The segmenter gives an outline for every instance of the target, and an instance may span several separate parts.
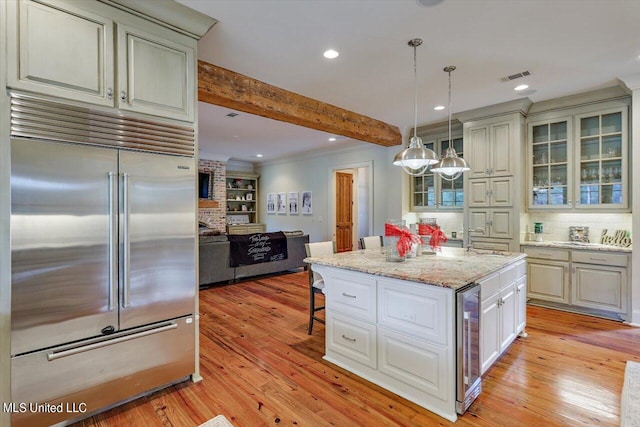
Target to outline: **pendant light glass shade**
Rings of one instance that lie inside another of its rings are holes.
[[[453,145],[451,130],[451,72],[455,70],[456,66],[449,66],[444,68],[444,71],[448,73],[449,77],[449,99],[448,104],[449,116],[448,120],[449,146],[446,150],[442,159],[430,169],[431,171],[438,174],[443,180],[452,181],[460,177],[463,172],[470,170],[470,166],[465,159],[458,157]]]
[[[424,174],[429,166],[438,162],[438,155],[433,151],[424,147],[421,139],[416,134],[417,130],[417,71],[416,48],[423,43],[421,39],[411,39],[408,43],[414,50],[414,135],[410,140],[409,146],[397,154],[394,158],[393,165],[397,166],[401,166],[406,173],[413,176],[418,176]]]

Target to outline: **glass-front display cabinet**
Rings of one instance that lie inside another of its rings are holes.
[[[579,117],[579,143],[577,148],[579,163],[579,198],[576,202],[576,207],[591,207],[596,206],[625,207],[629,204],[626,198],[626,146],[626,115],[619,111]]]
[[[569,207],[571,203],[570,170],[568,136],[571,132],[570,119],[560,119],[556,121],[530,125],[529,135],[531,143],[530,148],[532,186],[531,205],[535,207],[551,206],[556,207]]]
[[[420,176],[415,177],[411,177],[411,205],[412,211],[427,211],[435,209],[448,210],[462,210],[464,205],[463,179],[462,175],[453,181],[448,181],[435,174],[428,169],[426,173]],[[434,151],[441,157],[449,146],[449,140],[446,138],[423,142],[425,147]],[[453,138],[452,144],[459,157],[463,157],[463,140],[461,136],[460,138]]]

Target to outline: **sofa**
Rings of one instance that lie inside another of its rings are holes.
[[[275,273],[300,268],[307,269],[307,265],[302,261],[306,257],[304,244],[309,242],[309,236],[299,232],[285,232],[287,239],[287,258],[283,260],[267,262],[236,267],[230,267],[230,244],[225,235],[201,235],[199,242],[199,283],[201,287],[211,284],[221,282],[233,283],[238,280],[260,275]]]

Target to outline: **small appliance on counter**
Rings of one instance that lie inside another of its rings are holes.
[[[535,241],[537,242],[541,242],[543,241],[542,236],[543,230],[543,226],[541,222],[534,222],[534,229]]]

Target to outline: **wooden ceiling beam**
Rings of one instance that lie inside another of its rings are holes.
[[[394,146],[402,143],[402,137],[398,127],[310,98],[288,91],[203,61],[198,61],[198,100],[204,102],[293,124],[384,146]]]

